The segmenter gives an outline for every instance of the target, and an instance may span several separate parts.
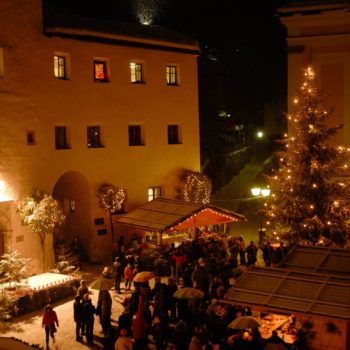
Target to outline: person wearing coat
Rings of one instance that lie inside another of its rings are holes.
[[[48,347],[49,349],[49,335],[50,335],[53,341],[55,343],[54,332],[56,332],[55,323],[58,328],[59,326],[58,320],[56,312],[53,309],[52,305],[48,304],[50,305],[46,305],[44,311],[42,321],[42,327],[45,328],[47,349]]]
[[[210,293],[209,292],[209,279],[207,273],[205,269],[205,263],[203,258],[200,258],[197,265],[195,266],[194,271],[192,277],[193,283],[193,287],[201,290],[206,294]]]
[[[287,247],[283,245],[285,244],[282,242],[280,242],[280,246],[276,249],[275,256],[275,263],[278,264],[284,259],[285,259],[287,252]]]
[[[147,348],[147,341],[148,343],[147,336],[148,336],[147,331],[149,326],[148,325],[143,316],[141,311],[138,311],[134,316],[132,322],[132,327],[133,337],[135,340],[135,346],[134,350],[143,350]]]
[[[131,264],[129,264],[125,267],[124,271],[125,287],[125,289],[126,291],[131,289],[132,277],[132,269]]]
[[[125,329],[121,329],[120,334],[115,344],[115,350],[132,350],[133,348],[133,343],[131,338],[127,336],[127,332]]]
[[[97,312],[96,312],[99,316],[103,334],[107,336],[108,330],[111,326],[111,317],[112,299],[110,294],[108,290],[101,290],[98,297]]]
[[[93,336],[94,318],[95,313],[96,315],[96,310],[93,304],[92,303],[90,298],[88,294],[84,294],[83,298],[82,307],[83,326],[85,330],[86,334],[86,339],[88,344],[93,344]]]
[[[113,265],[113,269],[115,273],[115,291],[119,294],[121,294],[120,285],[123,274],[123,267],[121,261],[122,260],[118,257],[117,257]]]
[[[255,245],[253,241],[251,241],[249,246],[246,248],[247,256],[247,267],[248,267],[255,264],[257,260],[257,252],[258,248]]]
[[[84,332],[83,325],[82,312],[81,297],[77,295],[73,304],[74,317],[74,321],[76,324],[76,341],[82,341],[82,336]]]
[[[266,267],[270,267],[272,263],[273,259],[274,251],[272,245],[271,247],[269,240],[264,247],[263,250],[263,258]]]

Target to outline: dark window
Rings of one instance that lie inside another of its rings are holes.
[[[27,131],[27,145],[35,145],[35,132],[33,131]]]
[[[107,234],[107,230],[105,229],[99,229],[101,230],[97,230],[97,233],[100,237],[102,235],[106,235]]]
[[[68,147],[67,142],[66,127],[64,126],[56,126],[55,129],[55,141],[56,149],[67,149]]]
[[[106,82],[108,81],[107,77],[106,62],[104,61],[94,61],[94,78],[95,82]]]
[[[59,56],[54,56],[54,74],[57,79],[66,79],[65,62],[65,57]]]
[[[150,201],[156,198],[161,196],[161,187],[150,187],[148,190],[148,200]]]
[[[168,125],[168,144],[178,144],[180,143],[179,140],[178,125]]]
[[[142,83],[142,64],[138,63],[131,62],[130,64],[131,76],[131,82],[134,83]]]
[[[94,224],[97,225],[103,225],[104,223],[104,218],[95,218],[94,220]]]
[[[88,148],[97,148],[102,147],[101,140],[101,135],[100,126],[88,126],[87,129],[87,144]]]
[[[142,145],[141,140],[141,126],[137,125],[132,125],[134,126],[129,126],[129,146],[137,146]]]
[[[175,66],[167,66],[166,69],[166,73],[167,85],[177,85],[178,81],[177,76],[177,67]]]

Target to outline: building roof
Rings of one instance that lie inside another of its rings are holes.
[[[329,247],[309,246],[294,246],[287,255],[286,258],[279,267],[287,269],[291,269],[303,272],[321,273],[326,275],[350,277],[350,250],[341,249]]]
[[[117,45],[144,47],[152,49],[158,49],[196,54],[200,53],[199,43],[195,40],[175,31],[156,25],[143,25],[139,23],[135,23],[115,21],[85,17],[62,10],[58,11],[54,5],[47,3],[44,7],[44,33],[49,36],[55,36],[80,40],[102,42]]]
[[[323,317],[349,320],[350,316],[350,277],[340,277],[274,268],[268,268],[255,266],[251,266],[236,282],[227,292],[224,298],[233,303],[254,307],[254,308],[265,312],[305,314]]]
[[[321,12],[325,12],[329,11],[349,9],[349,1],[339,0],[291,0],[279,8],[278,8],[277,12],[279,16],[290,16],[296,14],[316,14]]]
[[[144,230],[164,232],[187,229],[195,227],[208,226],[215,224],[219,224],[227,222],[242,221],[246,221],[245,216],[214,206],[194,203],[164,198],[156,198],[133,211],[120,218],[117,222]]]

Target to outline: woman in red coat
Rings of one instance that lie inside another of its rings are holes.
[[[46,340],[47,348],[49,348],[49,333],[52,338],[53,342],[55,342],[54,333],[56,330],[55,323],[58,328],[59,326],[57,315],[55,311],[53,311],[53,309],[52,305],[47,305],[44,310],[42,322],[42,327],[44,328],[45,326]]]

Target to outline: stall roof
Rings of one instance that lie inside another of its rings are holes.
[[[239,221],[246,221],[246,218],[242,215],[209,204],[207,205],[188,202],[164,198],[159,197],[145,204],[133,211],[120,218],[117,222],[138,228],[143,230],[156,231],[162,232],[187,229],[195,227],[208,226],[216,224]]]
[[[225,294],[225,299],[233,303],[250,306],[265,312],[288,313],[299,313],[324,317],[350,320],[350,278],[333,276],[274,268],[268,268],[255,266],[251,266],[236,282]]]
[[[308,246],[304,246],[298,245],[291,249],[285,259],[279,267],[283,268],[296,270],[304,272],[310,272],[341,276],[350,277],[350,250],[330,247]]]

